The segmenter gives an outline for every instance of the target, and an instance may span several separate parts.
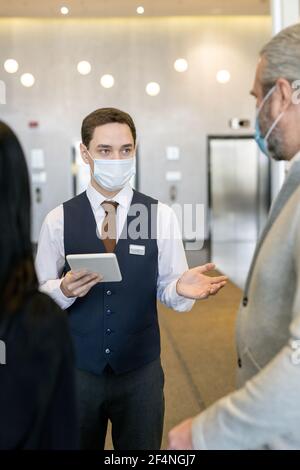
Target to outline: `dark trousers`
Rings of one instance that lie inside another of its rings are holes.
[[[112,423],[112,442],[115,450],[159,450],[161,445],[164,416],[164,375],[159,358],[149,364],[129,373],[117,375],[108,366],[101,376],[77,369],[77,385],[79,397],[79,405],[81,444],[81,449],[104,449],[108,420]]]

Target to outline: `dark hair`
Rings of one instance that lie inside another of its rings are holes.
[[[96,110],[87,116],[83,121],[81,131],[82,141],[87,148],[92,140],[95,128],[106,124],[113,123],[127,124],[131,131],[134,141],[134,145],[136,142],[136,130],[134,122],[130,115],[120,110],[113,108],[102,108],[97,110]]]
[[[0,313],[14,312],[20,308],[29,293],[38,289],[38,284],[34,266],[30,233],[31,229],[30,188],[27,167],[23,151],[17,138],[13,132],[7,125],[0,121],[0,218],[1,222],[0,245]]]

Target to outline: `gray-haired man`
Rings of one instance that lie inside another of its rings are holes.
[[[238,382],[240,389],[222,399],[194,419],[189,419],[172,430],[169,436],[169,448],[174,449],[252,449],[256,448],[283,449],[300,449],[300,227],[300,108],[296,99],[298,94],[293,87],[294,82],[300,78],[300,23],[284,30],[270,41],[262,50],[252,93],[257,101],[256,139],[261,149],[274,159],[289,161],[289,174],[281,191],[273,205],[267,225],[258,244],[250,270],[238,319],[237,331],[238,371]]]

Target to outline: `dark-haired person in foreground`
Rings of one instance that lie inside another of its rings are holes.
[[[76,408],[72,345],[65,316],[52,299],[38,291],[38,284],[34,267],[30,236],[30,190],[26,164],[22,149],[15,135],[8,126],[0,121],[0,217],[1,221],[0,240],[0,334],[1,346],[0,381],[0,449],[76,449],[78,445],[78,428],[76,414]]]
[[[213,265],[202,266],[189,271],[176,218],[172,209],[145,195],[133,190],[129,182],[135,171],[136,130],[132,119],[128,114],[116,109],[107,108],[97,110],[85,118],[82,125],[82,137],[81,152],[84,162],[90,166],[91,182],[86,191],[55,209],[48,215],[42,228],[36,263],[42,288],[54,298],[62,308],[68,309],[70,325],[77,355],[78,381],[81,421],[81,438],[82,448],[103,448],[109,419],[112,423],[112,437],[115,450],[142,449],[159,449],[161,444],[164,412],[164,376],[160,360],[160,335],[157,314],[157,297],[168,306],[180,311],[186,311],[192,308],[194,299],[200,299],[216,293],[225,285],[226,278],[222,276],[213,278],[202,274],[212,269]],[[123,280],[117,283],[103,283],[99,276],[82,272],[72,273],[65,259],[67,254],[100,253],[116,252]],[[130,230],[138,217],[139,221],[138,238]],[[137,216],[139,211],[144,217]]]

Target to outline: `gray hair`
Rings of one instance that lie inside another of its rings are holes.
[[[291,83],[300,79],[300,23],[286,28],[273,37],[261,50],[260,55],[266,59],[266,65],[262,73],[262,84],[265,90],[273,86],[279,78],[284,78]]]

